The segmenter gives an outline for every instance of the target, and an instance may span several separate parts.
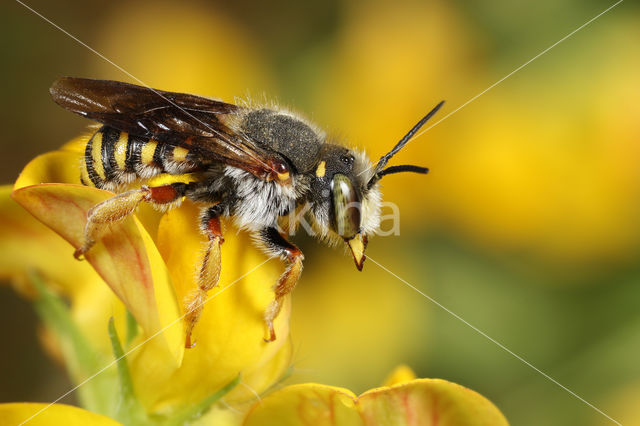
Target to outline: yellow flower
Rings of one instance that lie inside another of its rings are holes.
[[[503,415],[489,400],[469,389],[444,380],[434,379],[416,379],[409,367],[401,366],[394,371],[383,387],[372,389],[358,396],[347,389],[312,383],[289,386],[273,393],[254,404],[245,414],[222,413],[215,409],[192,423],[199,426],[227,424],[247,426],[320,426],[324,425],[341,426],[389,425],[494,426],[509,425]],[[116,421],[81,409],[60,404],[55,404],[49,407],[45,404],[14,403],[0,405],[0,417],[8,424],[17,424],[29,419],[31,425],[44,425],[65,424],[70,426],[87,424],[96,425],[119,425]]]
[[[72,331],[59,327],[61,315],[51,303],[38,302],[44,318],[59,317],[49,323],[57,334],[74,380],[81,383],[99,370],[92,369],[86,353],[97,355],[105,366],[110,356],[106,340],[110,339],[118,364],[118,381],[113,370],[100,374],[95,379],[100,386],[82,385],[84,406],[131,424],[163,419],[191,419],[201,411],[206,411],[222,396],[241,410],[237,413],[217,406],[197,420],[197,424],[322,424],[355,425],[388,422],[398,424],[437,418],[443,424],[495,425],[506,424],[504,417],[487,399],[463,387],[442,380],[418,379],[405,367],[398,368],[387,381],[387,386],[371,390],[359,396],[345,389],[317,384],[292,385],[267,396],[254,405],[241,420],[251,390],[262,393],[280,377],[289,364],[290,346],[287,338],[289,309],[288,304],[276,323],[279,339],[273,343],[264,343],[262,313],[273,297],[270,288],[280,271],[274,263],[258,268],[237,282],[232,281],[261,263],[262,258],[243,236],[227,232],[221,283],[214,291],[196,330],[197,347],[183,350],[183,328],[180,324],[181,299],[195,285],[194,262],[203,243],[196,226],[197,212],[195,206],[188,204],[170,212],[159,219],[150,210],[116,225],[86,256],[92,268],[70,260],[72,248],[54,237],[50,231],[19,210],[8,198],[8,188],[3,188],[1,211],[11,225],[8,242],[1,247],[8,252],[45,243],[60,253],[40,253],[45,258],[29,257],[14,266],[4,264],[2,273],[17,276],[24,267],[37,268],[46,281],[71,300]],[[81,138],[58,151],[42,155],[27,165],[16,184],[12,196],[35,217],[77,247],[81,241],[85,213],[92,205],[110,196],[107,192],[77,184],[77,175],[70,172],[80,157]],[[94,414],[54,404],[35,417],[43,424],[53,424],[64,417],[79,423]],[[42,405],[0,405],[10,418],[23,419],[36,414]],[[132,324],[126,325],[127,310],[136,320],[140,333],[132,338]],[[52,297],[52,291],[36,285],[40,300]],[[126,354],[116,335],[127,336]],[[235,387],[239,373],[246,387]],[[110,424],[108,419],[96,417],[95,423]],[[116,320],[106,332],[109,316]],[[117,297],[109,296],[105,282]],[[50,180],[62,181],[66,183],[42,183]],[[67,267],[73,282],[63,272]],[[84,340],[90,343],[80,352]]]
[[[101,415],[97,414],[75,407],[62,404],[55,404],[49,407],[48,404],[40,403],[5,403],[0,405],[0,418],[4,425],[17,425],[27,421],[30,426],[51,425],[80,426],[90,425],[93,426],[116,426],[121,424],[116,421]]]
[[[501,412],[487,399],[471,390],[448,381],[436,379],[414,379],[412,373],[406,368],[402,368],[390,377],[389,382],[383,387],[372,389],[358,396],[347,389],[317,384],[305,384],[289,386],[270,395],[254,405],[249,411],[244,421],[243,426],[266,426],[270,425],[287,426],[329,425],[346,426],[383,425],[414,425],[471,426],[477,425],[496,426],[508,424]]]
[[[290,345],[288,337],[289,302],[285,306],[275,324],[278,339],[272,343],[264,342],[264,311],[273,298],[272,286],[283,269],[277,260],[269,260],[252,245],[248,237],[228,226],[222,248],[222,270],[220,284],[208,294],[210,299],[194,332],[196,348],[184,350],[183,300],[196,285],[194,273],[205,241],[198,230],[197,208],[190,202],[162,216],[149,209],[143,209],[139,215],[112,226],[101,242],[87,253],[87,263],[72,260],[72,248],[11,203],[4,188],[2,204],[9,240],[4,239],[2,247],[10,257],[36,246],[39,251],[14,264],[3,263],[2,275],[19,276],[26,267],[35,268],[54,289],[70,299],[73,319],[94,350],[101,354],[104,366],[111,359],[107,323],[108,317],[114,317],[120,336],[127,336],[127,310],[135,318],[140,332],[133,338],[129,338],[127,358],[136,395],[149,413],[166,414],[201,401],[241,374],[244,386],[239,386],[226,397],[227,401],[242,401],[253,397],[253,392],[262,392],[279,378],[289,365]],[[83,138],[79,138],[59,150],[38,157],[28,164],[16,182],[12,197],[41,222],[77,247],[82,240],[86,211],[95,204],[111,196],[108,192],[80,185],[77,170]],[[76,369],[75,382],[81,382],[95,372]],[[117,297],[109,295],[108,286]]]

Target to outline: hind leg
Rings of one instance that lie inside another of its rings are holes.
[[[152,187],[143,186],[139,189],[134,190],[119,194],[96,205],[87,212],[87,221],[84,231],[84,242],[74,253],[75,259],[80,259],[96,242],[104,232],[107,226],[112,223],[116,223],[123,220],[134,212],[138,205],[143,201],[159,206],[169,204],[178,200],[185,195],[188,185],[184,183],[174,183],[174,184]]]

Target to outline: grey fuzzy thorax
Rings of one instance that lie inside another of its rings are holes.
[[[324,141],[324,137],[312,128],[305,122],[296,117],[286,113],[265,109],[261,109],[247,114],[242,123],[242,132],[266,148],[282,155],[295,167],[297,173],[307,173],[316,167],[320,151]]]

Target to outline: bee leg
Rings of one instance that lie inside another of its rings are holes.
[[[96,205],[87,212],[87,221],[84,231],[84,240],[82,246],[74,251],[74,258],[79,259],[93,246],[103,233],[108,224],[115,223],[123,220],[135,211],[140,202],[145,201],[153,204],[160,205],[167,204],[175,201],[184,195],[188,185],[182,183],[173,184],[155,187],[150,187],[144,186],[139,189],[126,192],[119,194]]]
[[[221,224],[219,218],[222,212],[222,205],[218,204],[205,210],[202,216],[202,230],[207,235],[209,240],[198,274],[198,287],[187,299],[185,305],[185,319],[186,331],[185,348],[191,348],[196,345],[191,339],[192,332],[201,315],[208,291],[217,285],[220,276],[221,264],[221,252],[220,247],[224,240],[221,229]]]
[[[297,283],[302,272],[304,256],[300,249],[288,241],[274,228],[268,228],[260,231],[260,238],[269,250],[288,261],[288,266],[274,287],[275,299],[267,308],[264,315],[268,336],[264,341],[273,342],[276,338],[273,322],[278,315],[281,309],[284,297],[292,291]]]

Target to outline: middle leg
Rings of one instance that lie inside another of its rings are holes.
[[[203,233],[208,237],[207,247],[204,253],[203,260],[200,266],[197,274],[198,286],[187,298],[185,302],[185,326],[186,330],[185,348],[191,348],[196,345],[191,338],[192,332],[202,313],[204,303],[206,303],[208,291],[215,287],[219,281],[221,266],[221,252],[220,247],[224,240],[222,233],[220,220],[219,218],[222,213],[222,204],[218,204],[205,210],[201,218],[201,225]]]

